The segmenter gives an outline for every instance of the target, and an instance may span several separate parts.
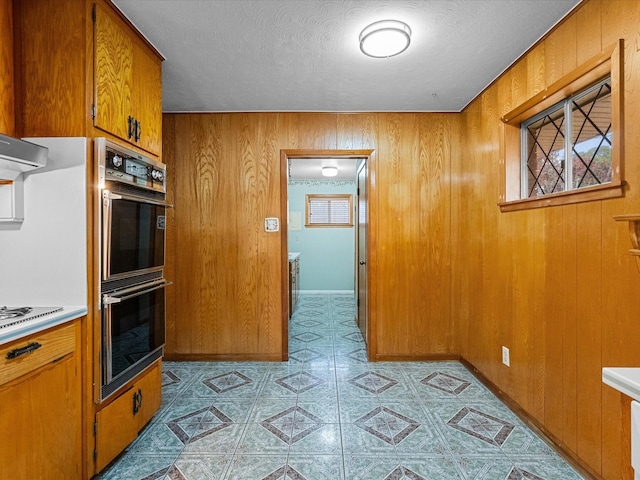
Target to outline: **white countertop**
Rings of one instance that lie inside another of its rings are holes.
[[[300,257],[300,252],[289,252],[288,255],[288,259],[289,261],[293,261]]]
[[[640,401],[640,368],[634,367],[604,367],[602,375],[602,382],[632,398],[637,401]]]
[[[54,327],[73,320],[87,314],[87,306],[64,306],[62,310],[57,312],[3,328],[0,328],[0,345],[16,340],[29,335],[35,333]]]

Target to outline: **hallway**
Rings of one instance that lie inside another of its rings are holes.
[[[103,480],[163,479],[178,480],[230,479],[247,480],[442,480],[467,479],[526,480],[569,480],[582,478],[484,387],[459,362],[367,362],[362,337],[354,321],[354,300],[350,294],[302,294],[290,323],[290,360],[286,363],[248,362],[165,362],[163,374],[163,406],[142,434],[102,476]]]

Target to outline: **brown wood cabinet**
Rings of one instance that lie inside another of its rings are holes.
[[[96,451],[95,455],[96,461],[96,471],[100,471],[120,453],[130,443],[136,438],[139,432],[149,421],[161,405],[161,362],[157,361],[143,376],[140,377],[112,402],[97,413],[96,418]]]
[[[150,50],[112,9],[98,2],[95,7],[95,76],[95,126],[147,151],[159,155],[161,151],[161,59]]]
[[[70,480],[82,478],[81,453],[82,449],[81,402],[81,370],[79,340],[80,322],[76,321],[0,346],[0,436],[2,440],[0,450],[0,478],[57,480],[62,478]],[[8,359],[6,354],[37,344],[41,345],[33,351]]]
[[[14,135],[15,125],[15,114],[14,69],[13,42],[13,15],[12,0],[0,0],[0,105],[0,133],[10,135]]]
[[[14,3],[17,46],[16,97],[21,107],[17,108],[16,129],[19,136],[111,136],[158,156],[161,152],[162,107],[161,66],[163,58],[119,11],[107,0],[22,0]]]

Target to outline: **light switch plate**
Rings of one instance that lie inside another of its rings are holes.
[[[276,217],[267,217],[269,218],[265,218],[265,231],[268,232],[278,232],[279,230],[279,219]]]

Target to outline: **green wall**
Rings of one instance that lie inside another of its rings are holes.
[[[353,194],[355,207],[356,181],[300,180],[290,180],[288,192],[290,219],[289,223],[288,240],[289,252],[300,252],[300,290],[354,290],[355,228],[308,228],[304,227],[305,219],[305,194]],[[300,218],[300,230],[293,230],[292,221],[297,214]]]

